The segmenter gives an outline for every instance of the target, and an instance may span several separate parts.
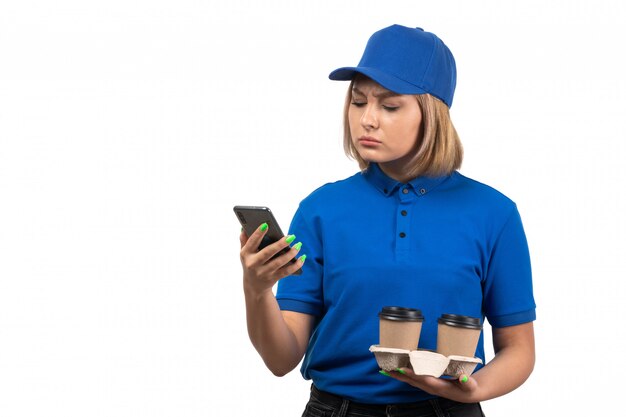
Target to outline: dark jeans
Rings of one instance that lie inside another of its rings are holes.
[[[404,404],[396,404],[384,405],[355,403],[329,393],[320,391],[314,386],[312,386],[310,399],[301,417],[484,417],[479,403],[461,403],[442,398]]]

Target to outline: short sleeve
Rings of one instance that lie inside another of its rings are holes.
[[[485,280],[483,284],[483,307],[489,323],[494,327],[506,327],[533,321],[536,317],[532,283],[532,275],[529,251],[526,237],[517,207],[514,207],[496,239],[491,251]]]
[[[281,309],[319,316],[323,313],[323,251],[320,218],[307,215],[301,204],[294,216],[288,233],[296,235],[296,241],[302,242],[301,254],[306,254],[307,258],[303,266],[301,275],[294,275],[281,279],[278,284],[276,298]]]

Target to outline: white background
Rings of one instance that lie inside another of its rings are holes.
[[[245,325],[238,238],[240,227],[231,209],[234,204],[269,205],[285,230],[300,200],[321,184],[353,174],[358,167],[341,153],[341,112],[346,83],[328,81],[327,74],[336,67],[356,64],[370,33],[394,23],[420,27],[438,34],[455,54],[459,75],[452,115],[467,152],[461,173],[496,187],[517,202],[524,221],[532,253],[537,311],[537,365],[528,383],[509,395],[482,404],[488,416],[569,415],[593,414],[598,400],[620,396],[622,371],[618,355],[623,352],[625,283],[624,218],[625,85],[624,38],[625,5],[618,1],[318,1],[314,2],[162,0],[54,1],[2,0],[0,8],[0,416],[190,416],[237,415],[298,416],[307,400],[309,384],[295,371],[283,378],[272,377],[248,341]]]

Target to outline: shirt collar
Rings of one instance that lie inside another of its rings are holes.
[[[386,175],[378,165],[374,163],[370,163],[368,168],[363,174],[370,183],[382,193],[386,196],[393,195],[398,189],[403,188],[411,189],[416,194],[419,196],[425,195],[447,179],[450,177],[448,176],[432,177],[420,176],[404,184]]]

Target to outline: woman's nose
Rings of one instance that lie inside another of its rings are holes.
[[[366,129],[374,129],[378,127],[378,123],[376,109],[374,109],[372,105],[369,104],[365,106],[363,113],[361,117],[361,122],[362,126]]]

